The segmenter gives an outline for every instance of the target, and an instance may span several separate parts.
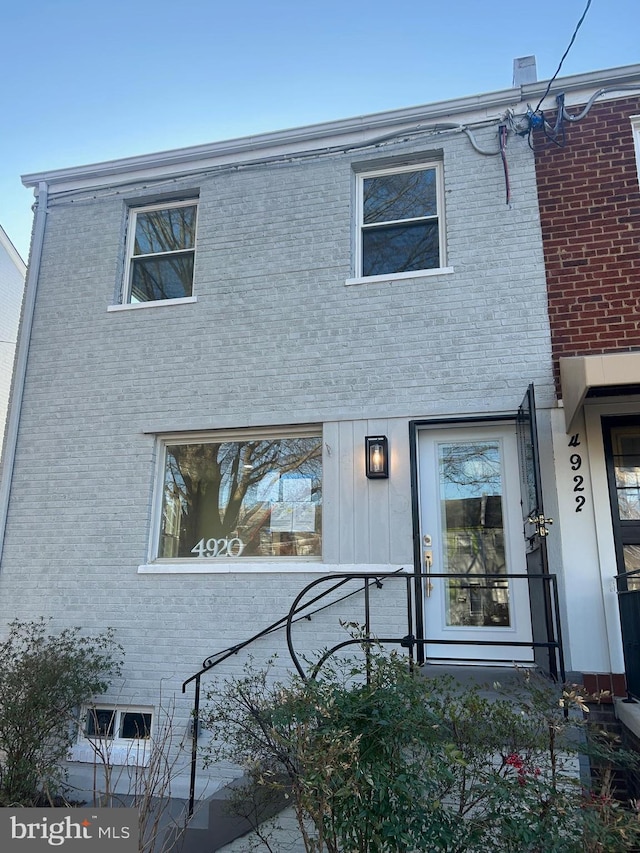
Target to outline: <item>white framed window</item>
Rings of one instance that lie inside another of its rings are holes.
[[[150,710],[96,706],[87,709],[84,719],[84,735],[86,739],[106,739],[118,741],[127,741],[148,739],[151,735],[152,714]]]
[[[639,181],[640,181],[640,115],[631,115],[631,121],[634,143],[635,148],[636,162]]]
[[[360,173],[357,177],[357,228],[355,278],[384,278],[407,277],[423,271],[441,270],[445,268],[442,163],[433,164],[405,166],[390,170]]]
[[[130,208],[126,247],[126,261],[122,303],[131,305],[190,299],[193,295],[193,283],[197,213],[197,203],[193,200]]]
[[[156,501],[156,521],[152,534],[151,559],[160,561],[227,562],[267,559],[322,559],[322,437],[320,428],[315,426],[284,429],[234,430],[162,439]]]
[[[153,734],[153,708],[140,706],[120,706],[104,704],[85,707],[81,713],[78,738],[71,751],[70,760],[82,762],[98,763],[106,761],[120,765],[144,765],[149,759],[149,744]]]

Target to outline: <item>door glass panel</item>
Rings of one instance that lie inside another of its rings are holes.
[[[637,427],[618,427],[611,430],[613,453],[613,459],[619,516],[621,520],[640,520],[640,435]]]
[[[638,572],[638,574],[632,575],[627,578],[627,590],[636,590],[640,589],[640,545],[625,545],[623,548],[625,567],[625,572]]]
[[[472,442],[455,442],[438,444],[440,518],[442,529],[444,572],[465,576],[447,581],[446,594],[446,625],[453,626],[506,627],[510,625],[509,597],[508,581],[498,578],[487,578],[486,575],[507,575],[503,513],[503,488],[501,443],[497,440]]]

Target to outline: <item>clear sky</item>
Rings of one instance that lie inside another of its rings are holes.
[[[539,80],[553,76],[588,0],[446,0],[301,0],[171,0],[5,0],[0,18],[0,222],[26,261],[31,223],[32,193],[21,186],[21,174],[103,161],[503,89],[512,86],[513,58],[535,54]],[[640,0],[593,0],[559,76],[640,63]]]

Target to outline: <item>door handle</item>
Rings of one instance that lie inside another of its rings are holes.
[[[423,553],[425,572],[428,576],[430,574],[433,563],[432,538],[428,533],[423,536],[423,541],[424,549]],[[426,589],[426,596],[430,597],[433,587],[433,586],[429,578],[427,578]]]

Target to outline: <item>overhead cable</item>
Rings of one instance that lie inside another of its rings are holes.
[[[558,75],[562,67],[563,63],[575,41],[577,34],[585,18],[591,4],[592,0],[587,0],[587,3],[583,13],[575,29],[568,46],[565,51],[555,72],[549,82],[546,90],[535,109],[534,112],[537,113],[542,103],[548,94],[551,87],[554,81]]]

